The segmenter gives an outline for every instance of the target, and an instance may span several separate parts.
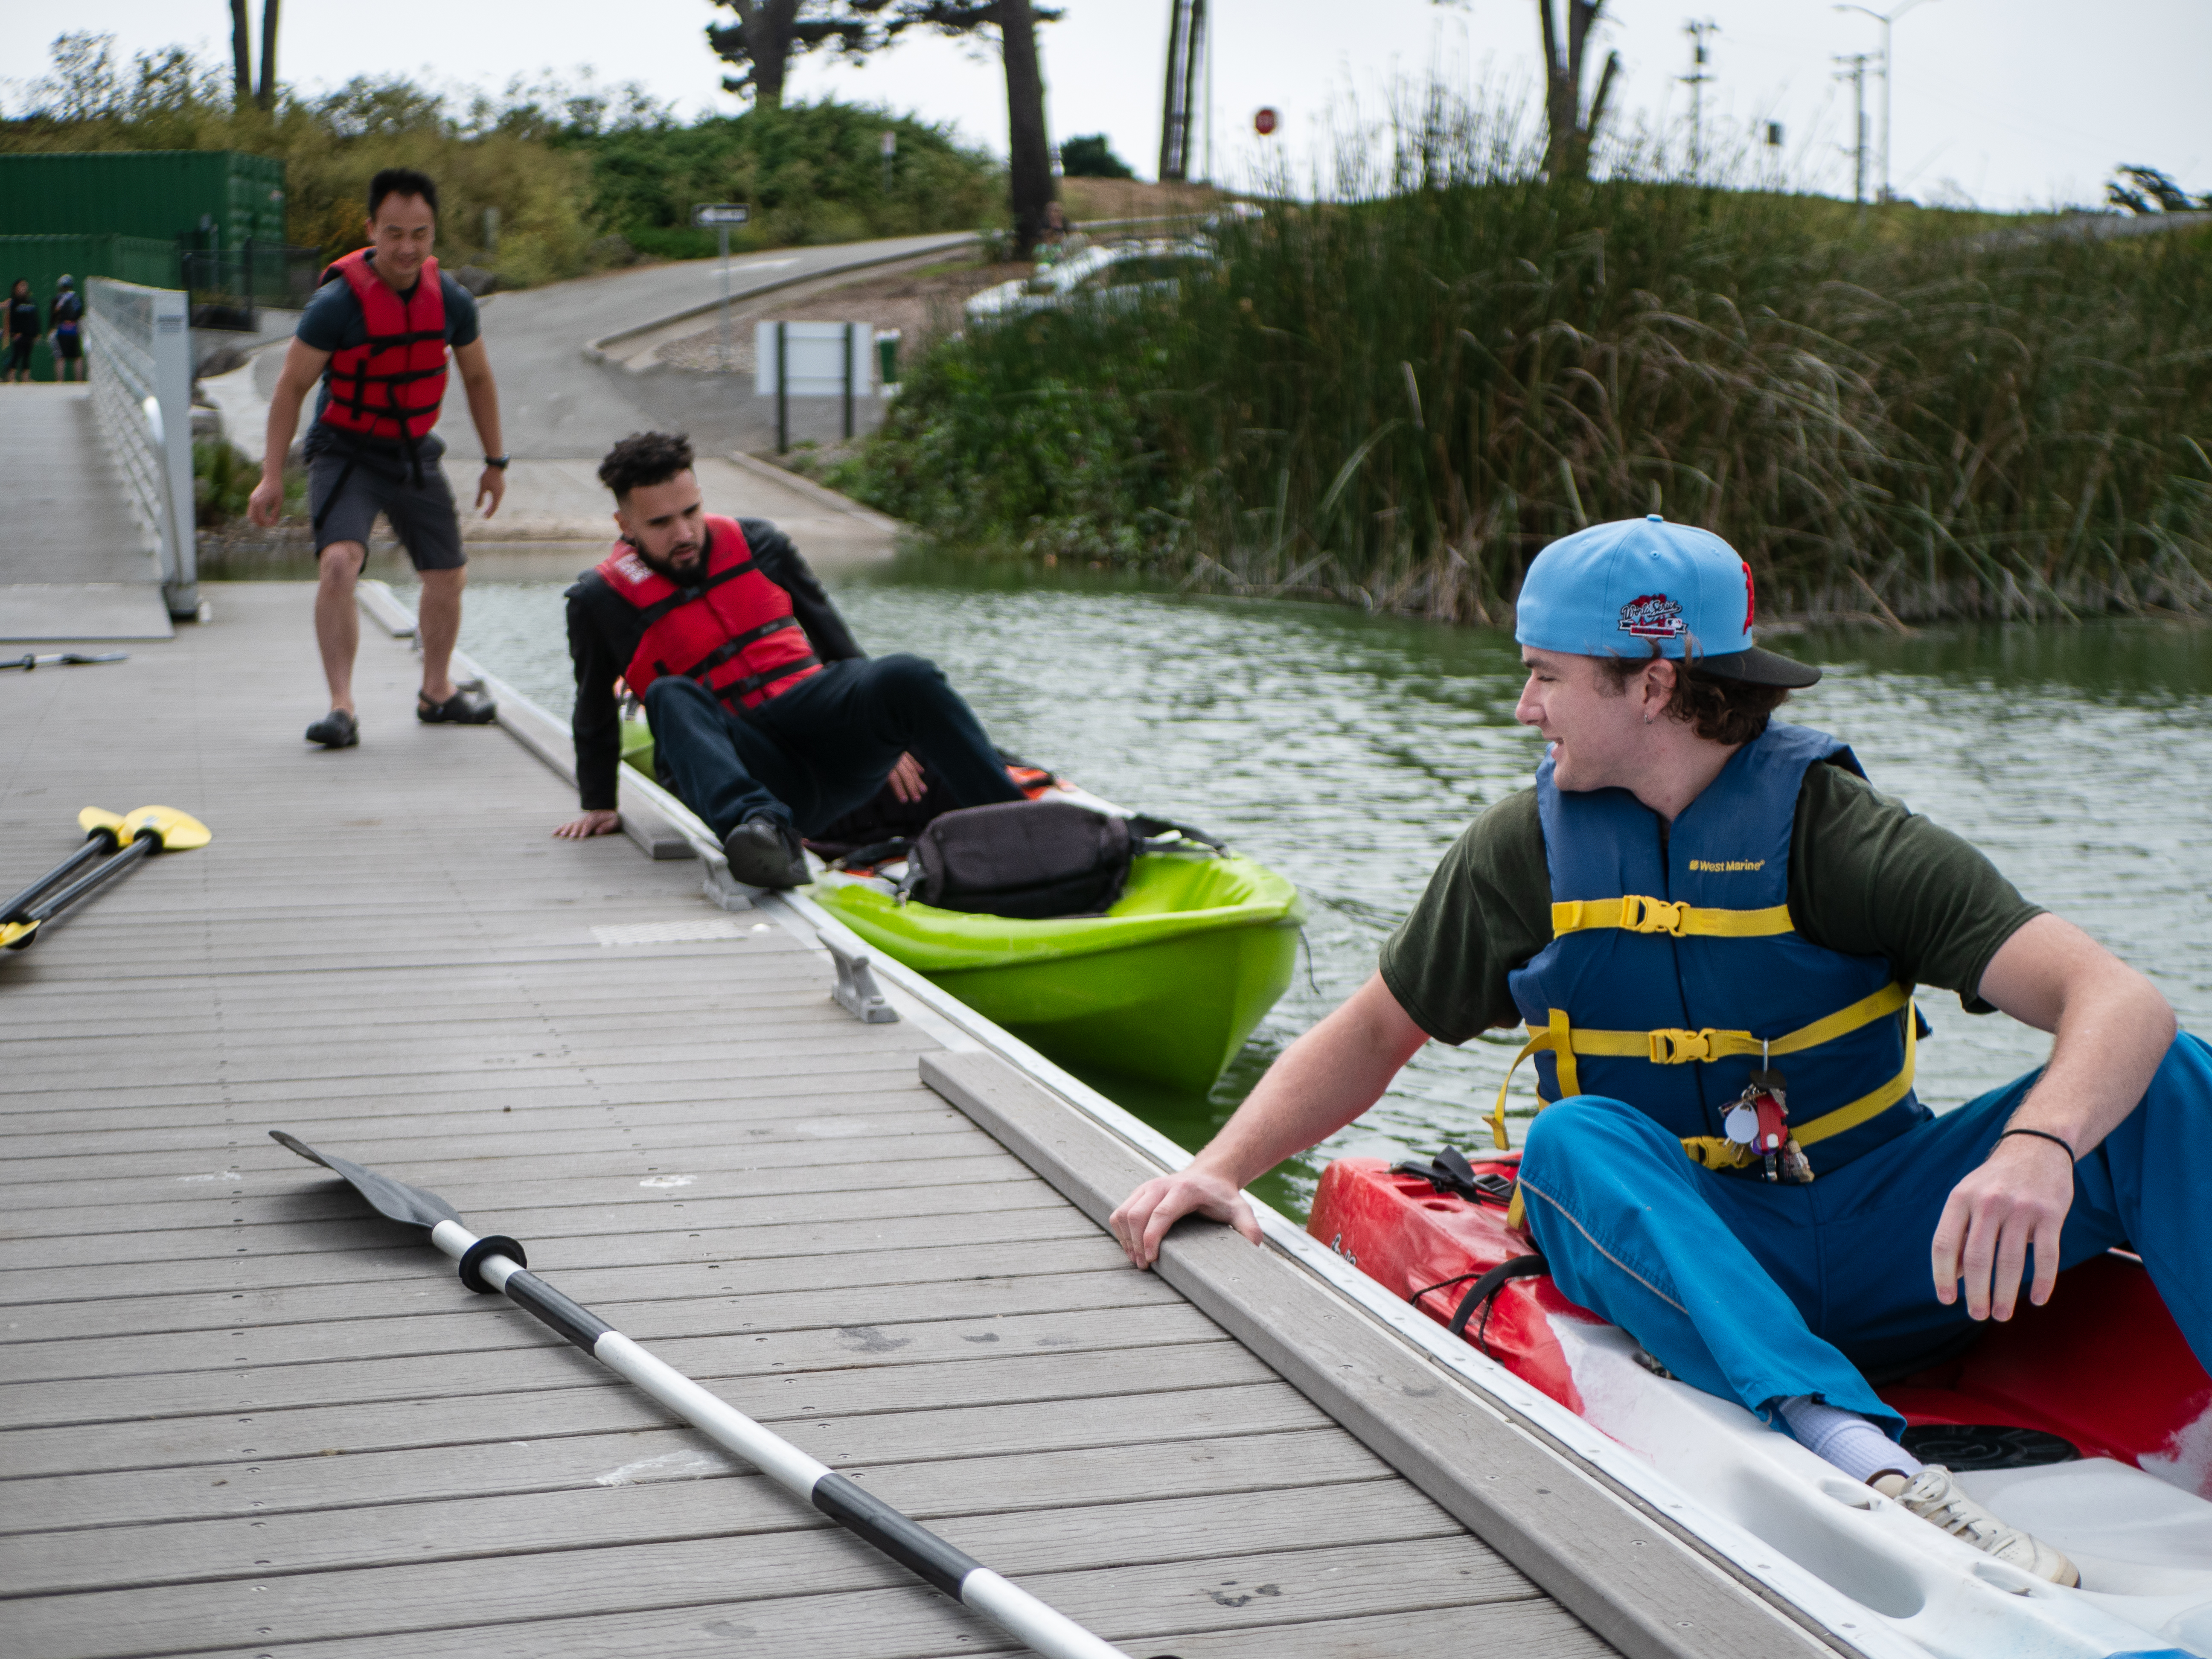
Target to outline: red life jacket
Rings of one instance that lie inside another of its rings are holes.
[[[685,590],[653,569],[624,542],[596,568],[612,590],[643,613],[647,626],[624,674],[629,690],[641,696],[661,675],[681,675],[707,685],[733,713],[759,706],[823,666],[795,617],[789,593],[760,570],[736,520],[708,515],[706,570],[701,586]]]
[[[446,386],[447,353],[441,276],[434,257],[425,259],[413,292],[404,297],[374,275],[364,247],[335,260],[326,274],[343,277],[359,301],[368,328],[367,343],[333,352],[327,368],[329,396],[320,418],[343,430],[411,445],[429,433],[438,419]]]

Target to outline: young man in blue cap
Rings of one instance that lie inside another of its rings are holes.
[[[1941,1467],[1923,1466],[1894,1440],[1905,1425],[1864,1379],[1939,1354],[1983,1321],[2048,1298],[2059,1270],[2123,1243],[2137,1250],[2197,1358],[2212,1366],[2212,1212],[2190,1189],[2212,1152],[2212,1056],[2148,982],[2069,924],[2025,902],[1976,848],[1873,790],[1843,743],[1768,717],[1818,671],[1754,647],[1750,570],[1719,537],[1652,518],[1593,526],[1549,546],[1530,567],[1516,608],[1527,681],[1516,714],[1548,740],[1534,787],[1493,805],[1455,842],[1364,987],[1290,1048],[1188,1169],[1141,1185],[1112,1217],[1132,1263],[1146,1267],[1176,1219],[1195,1212],[1261,1238],[1241,1187],[1364,1113],[1420,1045],[1526,1023],[1542,1102],[1524,1148],[1517,1203],[1563,1293],[1625,1328],[1676,1377],[1744,1405],[1845,1472],[1994,1556],[2062,1584],[2079,1577],[2064,1556],[1984,1510]],[[1955,990],[1972,1012],[2001,1009],[2056,1037],[2045,1068],[1936,1117],[1912,1093],[1916,984]]]

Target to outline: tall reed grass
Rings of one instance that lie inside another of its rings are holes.
[[[1235,592],[1327,592],[1359,603],[1455,619],[1501,619],[1534,553],[1578,525],[1655,511],[1719,532],[1753,563],[1766,608],[1900,620],[1954,615],[2069,616],[2106,611],[2212,611],[2212,231],[2111,238],[1991,230],[1992,216],[1852,206],[1772,188],[1711,186],[1668,176],[1662,157],[1614,156],[1608,178],[1582,185],[1544,182],[1512,121],[1431,95],[1375,177],[1355,157],[1324,202],[1276,188],[1258,218],[1216,228],[1217,259],[1133,309],[1095,306],[968,331],[915,368],[879,438],[845,470],[846,484],[950,544],[1138,562]]]

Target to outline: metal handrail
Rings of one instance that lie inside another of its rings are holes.
[[[193,480],[191,448],[191,362],[187,295],[96,276],[88,283],[87,324],[88,373],[96,424],[105,447],[124,477],[126,496],[156,561],[169,613],[175,617],[192,617],[198,611]]]

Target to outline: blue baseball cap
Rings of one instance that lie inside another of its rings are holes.
[[[1820,670],[1754,647],[1755,592],[1748,565],[1723,539],[1705,530],[1668,523],[1656,513],[1647,517],[1591,526],[1549,544],[1531,563],[1516,600],[1516,641],[1540,649],[1586,656],[1642,658],[1652,653],[1679,660],[1693,652],[1692,666],[1702,676],[1798,689],[1818,682]]]

